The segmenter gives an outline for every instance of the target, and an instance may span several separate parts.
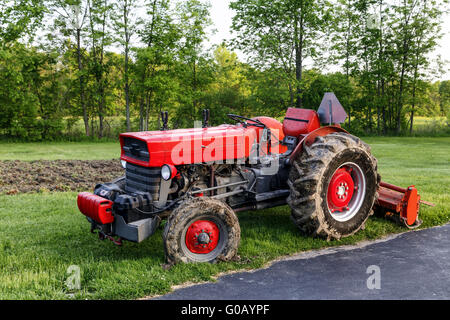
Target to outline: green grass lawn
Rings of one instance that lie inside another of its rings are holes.
[[[288,206],[260,211],[238,213],[242,234],[239,252],[242,261],[213,264],[201,264],[177,265],[169,270],[163,270],[164,256],[160,229],[154,236],[139,244],[127,242],[123,247],[116,247],[110,241],[98,241],[95,235],[89,234],[89,224],[76,208],[76,193],[42,193],[7,196],[0,196],[0,299],[132,299],[169,292],[171,286],[187,282],[210,281],[212,276],[225,271],[257,268],[278,257],[312,249],[352,243],[367,239],[375,239],[391,233],[406,231],[406,229],[381,218],[374,217],[369,220],[366,229],[351,237],[338,241],[326,241],[300,235],[290,220]],[[420,217],[424,220],[423,228],[441,224],[450,220],[450,138],[366,138],[379,162],[379,170],[384,181],[404,186],[415,184],[424,200],[436,203],[436,207],[422,206]],[[66,149],[66,160],[78,154],[88,158],[97,159],[98,155],[93,153],[97,146],[104,150],[107,158],[115,151],[116,144],[83,144],[88,151]],[[81,272],[81,290],[74,292],[74,296],[69,295],[65,283],[68,276],[66,272],[69,265],[79,265]],[[48,152],[40,152],[37,144],[29,157],[58,158]],[[42,149],[49,148],[47,144],[41,144]],[[17,154],[12,147],[9,154]]]
[[[35,143],[12,143],[0,142],[0,160],[19,160],[28,161],[44,159],[45,160],[54,160],[58,159],[65,160],[106,160],[120,157],[120,143],[118,142],[61,142]]]

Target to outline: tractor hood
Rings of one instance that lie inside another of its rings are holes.
[[[231,125],[225,124],[215,127],[182,129],[159,131],[149,131],[129,133],[124,133],[120,135],[121,150],[121,159],[134,164],[147,167],[160,167],[165,164],[180,165],[199,163],[206,163],[236,159],[244,159],[249,156],[253,146],[257,141],[257,132],[256,128],[251,126],[247,127],[240,125]]]

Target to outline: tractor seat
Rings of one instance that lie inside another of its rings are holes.
[[[316,111],[308,109],[292,108],[288,108],[286,115],[283,122],[283,131],[286,136],[294,137],[298,138],[302,134],[306,134],[311,132],[320,127],[319,119]]]

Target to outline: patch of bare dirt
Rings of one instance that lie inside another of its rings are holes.
[[[54,192],[61,191],[92,191],[96,184],[107,182],[124,175],[124,170],[121,165],[119,159],[111,160],[52,160],[54,161],[42,160],[28,162],[16,160],[12,161],[0,161],[0,194],[14,194],[21,193],[50,191]]]

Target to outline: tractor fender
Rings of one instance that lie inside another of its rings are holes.
[[[303,150],[304,145],[309,146],[315,141],[316,137],[321,136],[325,136],[332,133],[341,132],[347,133],[349,132],[339,126],[335,125],[330,125],[332,126],[325,126],[317,129],[304,136],[303,137],[298,144],[294,150],[291,154],[289,158],[289,163],[292,163],[293,159],[304,151]]]

